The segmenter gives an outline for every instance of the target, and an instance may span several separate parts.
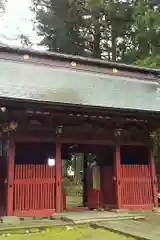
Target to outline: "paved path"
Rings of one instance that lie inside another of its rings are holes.
[[[81,212],[69,212],[57,214],[53,215],[53,218],[56,219],[61,219],[65,221],[69,221],[74,223],[76,224],[89,223],[95,221],[93,222],[103,221],[108,220],[106,221],[113,220],[120,220],[138,218],[144,218],[144,216],[143,215],[128,213],[126,212],[122,213],[118,213],[106,211],[85,211]]]
[[[156,215],[147,216],[145,220],[133,220],[115,221],[105,221],[97,223],[97,224],[94,223],[92,224],[100,227],[103,227],[107,229],[111,229],[117,232],[120,232],[128,234],[136,237],[141,237],[142,239],[155,240],[160,240],[160,214]]]
[[[101,227],[113,230],[117,232],[125,233],[135,237],[150,240],[160,240],[160,214],[155,214],[151,213],[142,215],[145,216],[145,219],[143,218],[138,219],[139,215],[137,214],[117,213],[105,212],[91,212],[89,213],[86,212],[82,213],[64,213],[57,216],[55,220],[44,219],[40,220],[32,220],[27,218],[23,221],[19,221],[19,223],[8,224],[4,223],[0,223],[0,232],[7,231],[11,229],[15,231],[19,229],[40,228],[44,229],[48,227],[48,228],[56,226],[62,226],[72,224],[80,221],[85,222],[87,218],[87,222],[92,222],[95,220],[92,224],[98,226],[96,227]],[[60,219],[62,216],[71,218],[72,220],[71,222],[67,222]],[[126,219],[122,221],[125,216]],[[137,219],[134,219],[136,217]]]
[[[20,221],[20,223],[18,224],[12,224],[0,223],[0,234],[4,232],[16,232],[20,230],[21,229],[23,230],[28,229],[37,228],[41,229],[50,228],[57,226],[64,226],[69,224],[65,222],[60,220],[48,220],[42,219],[44,220],[30,220]]]

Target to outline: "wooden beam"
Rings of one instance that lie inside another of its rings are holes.
[[[153,199],[153,203],[155,208],[158,208],[158,199],[157,184],[157,179],[156,175],[155,162],[154,155],[153,151],[151,151],[150,158],[150,163],[151,175],[152,187]]]
[[[114,176],[116,191],[117,207],[117,209],[121,209],[122,207],[121,192],[121,181],[120,170],[121,166],[120,159],[120,145],[117,144],[116,146],[115,159],[114,165],[115,173],[115,178]]]
[[[93,145],[91,144],[96,145],[114,145],[114,142],[111,140],[103,140],[99,139],[93,140],[92,139],[88,140],[84,138],[84,139],[67,138],[66,138],[59,138],[59,141],[62,143],[70,143],[79,144],[86,145],[88,144]]]
[[[25,142],[23,143],[28,142],[32,142],[34,143],[43,142],[41,143],[45,142],[43,143],[48,142],[46,143],[51,142],[55,142],[55,138],[53,137],[49,137],[45,138],[47,137],[43,138],[45,137],[38,138],[40,137],[35,137],[31,136],[33,137],[29,136],[15,136],[14,138],[15,142],[19,142],[21,143]]]
[[[57,142],[56,145],[56,212],[60,212],[62,209],[62,172],[61,174],[62,170],[62,166],[61,151],[61,144]]]
[[[120,113],[112,114],[108,112],[109,113],[103,113],[99,111],[87,112],[76,112],[71,109],[67,111],[54,110],[44,111],[36,110],[32,109],[28,111],[26,107],[21,108],[11,107],[6,108],[6,112],[1,114],[0,113],[0,118],[2,122],[8,120],[16,120],[20,122],[24,121],[26,117],[32,117],[38,120],[42,120],[42,121],[52,125],[52,123],[61,124],[67,124],[72,122],[74,124],[80,124],[85,121],[89,121],[92,124],[101,123],[103,126],[103,124],[107,126],[114,125],[122,126],[124,124],[129,123],[138,124],[147,128],[153,129],[153,130],[159,127],[160,127],[159,118],[146,116],[140,117],[137,113],[135,116],[123,115]]]
[[[10,137],[9,142],[9,152],[8,169],[8,191],[7,208],[7,214],[8,216],[12,216],[13,214],[13,204],[14,200],[13,198],[14,182],[14,170],[15,154],[15,145],[12,137]]]

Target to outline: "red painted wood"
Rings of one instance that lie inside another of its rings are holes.
[[[116,186],[116,194],[117,204],[117,208],[120,209],[122,208],[121,190],[121,176],[120,172],[121,168],[120,157],[120,147],[118,144],[116,147],[115,159],[114,166],[115,172],[114,170],[115,174],[114,179]]]
[[[158,194],[158,188],[157,179],[155,165],[155,161],[154,154],[155,153],[151,152],[151,157],[150,161],[151,173],[152,187],[153,195],[153,199],[154,207],[157,208],[158,206],[158,196],[157,198]]]
[[[39,217],[44,216],[50,216],[55,213],[55,209],[40,209],[38,210],[31,210],[21,211],[15,210],[13,213],[14,216],[18,216],[20,217],[27,216],[25,217],[34,216],[41,216]]]
[[[60,143],[56,143],[56,212],[60,212],[62,209],[62,202],[61,204],[62,198],[62,175],[61,171],[62,167],[60,166],[62,166],[61,151],[61,145]]]
[[[73,208],[68,208],[64,211],[69,212],[76,212],[87,211],[90,209],[87,207],[71,207]]]
[[[65,138],[61,137],[61,139],[59,136],[58,140],[59,142],[64,143],[72,143],[74,142],[76,144],[88,144],[105,145],[112,145],[115,143],[111,140],[108,140],[94,139],[95,140],[91,139],[87,140],[87,139],[70,138],[66,138],[65,136]],[[15,139],[16,142],[54,142],[55,140],[56,139],[52,137],[46,138],[29,137],[25,136],[26,137],[22,136],[16,136]]]
[[[142,142],[123,142],[125,143],[122,142],[118,145],[123,146],[148,146],[149,145],[149,141],[144,143]]]
[[[7,198],[8,186],[7,182],[8,166],[8,157],[5,155],[7,155],[5,151],[3,151],[6,141],[5,142],[5,137],[2,135],[0,138],[0,216],[5,216],[7,213]]]
[[[115,182],[113,178],[114,174],[114,169],[112,164],[111,166],[107,166],[103,167],[100,168],[101,180],[101,187],[102,197],[103,207],[106,208],[115,208],[116,206],[116,197]]]
[[[98,189],[89,189],[88,192],[88,208],[91,209],[98,209],[102,207],[102,195],[100,190]]]
[[[13,207],[14,211],[14,215],[21,216],[27,216],[31,214],[31,215],[36,216],[35,213],[40,214],[39,212],[41,212],[41,217],[42,216],[46,215],[47,210],[49,210],[49,212],[54,211],[55,206],[54,205],[54,195],[55,173],[55,168],[47,165],[32,165],[26,164],[28,165],[16,165],[15,167],[14,186],[14,205]]]
[[[88,144],[93,145],[91,144],[95,145],[93,144],[98,145],[114,145],[114,142],[110,140],[102,140],[98,139],[94,140],[90,139],[91,140],[84,139],[80,139],[76,138],[78,139],[72,138],[61,138],[59,139],[61,143],[68,143],[83,144]]]
[[[67,199],[66,192],[63,192],[62,195],[62,199],[63,197],[62,202],[63,206],[62,206],[64,211],[65,210],[67,209],[67,203],[66,199],[67,201],[66,197]]]
[[[30,142],[36,143],[41,142],[48,142],[46,143],[50,142],[54,142],[55,140],[55,138],[50,138],[52,137],[46,138],[47,137],[43,138],[34,137],[26,136],[15,136],[14,138],[17,143],[20,142],[25,142],[23,143]]]
[[[8,216],[12,216],[13,214],[13,196],[14,180],[14,168],[15,152],[15,146],[14,142],[12,138],[10,138],[9,143],[9,152],[8,169],[8,191],[7,208],[7,214]]]
[[[120,170],[121,176],[121,192],[122,208],[131,209],[131,210],[136,209],[152,209],[152,205],[153,199],[152,195],[151,176],[150,166],[149,164],[143,165],[133,165],[129,164],[131,165],[121,165],[121,172]]]
[[[130,210],[130,211],[139,210],[152,210],[152,208],[151,204],[136,205],[132,205],[130,204],[128,205],[123,205],[123,209]]]

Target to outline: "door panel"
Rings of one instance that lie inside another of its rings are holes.
[[[55,210],[55,201],[54,203],[55,195],[55,191],[54,187],[55,183],[55,167],[51,167],[45,164],[41,165],[26,164],[22,164],[20,165],[15,165],[14,186],[14,215],[19,216],[34,216],[38,215],[42,216],[51,215]]]

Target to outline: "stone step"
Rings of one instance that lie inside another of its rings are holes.
[[[105,216],[107,217],[102,217],[96,218],[98,217],[92,218],[83,218],[75,219],[71,217],[63,216],[61,218],[62,221],[71,222],[75,223],[76,224],[88,223],[93,222],[97,222],[110,221],[125,220],[133,219],[134,220],[144,219],[146,217],[138,215],[135,216],[131,215],[129,216],[128,214],[127,216],[123,216],[109,217]]]

